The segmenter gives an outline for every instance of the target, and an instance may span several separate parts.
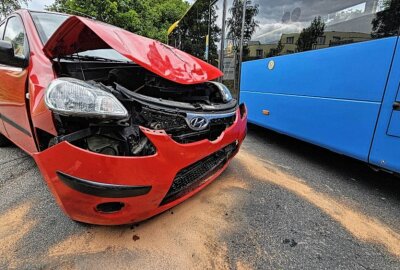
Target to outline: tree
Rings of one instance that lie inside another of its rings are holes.
[[[320,16],[316,17],[315,17],[310,26],[302,30],[296,44],[297,46],[297,51],[300,52],[305,51],[312,50],[313,45],[317,43],[317,41],[318,37],[323,36],[325,28],[325,24],[322,20]]]
[[[267,56],[267,57],[271,57],[280,55],[280,54],[284,48],[283,44],[282,43],[280,39],[279,41],[276,48],[272,48]]]
[[[242,28],[243,6],[244,0],[234,0],[232,6],[229,10],[231,16],[227,20],[228,31],[227,35],[228,39],[232,40],[232,43],[235,50],[238,51],[239,47]],[[245,47],[251,39],[256,29],[259,25],[255,18],[258,14],[259,10],[259,5],[255,4],[253,5],[251,0],[246,0],[246,9],[244,31],[243,43]]]
[[[9,14],[15,10],[20,9],[22,4],[27,5],[28,1],[31,1],[29,0],[1,0],[0,9],[0,19],[4,18],[9,15]]]
[[[217,23],[218,18],[216,5],[210,5],[211,1],[205,0],[201,1],[197,1],[191,8],[185,16],[179,23],[177,28],[172,33],[174,39],[180,41],[178,48],[201,59],[206,59],[205,55],[206,53],[206,38],[209,33],[209,41],[208,62],[216,66],[218,65],[218,43],[220,40],[221,30]]]
[[[400,13],[400,1],[392,1],[386,0],[383,4],[383,11],[377,13],[375,17],[372,22],[372,31],[371,36],[374,38],[380,38],[397,35],[400,25],[399,19]]]
[[[167,30],[170,25],[182,17],[190,5],[185,0],[122,0],[118,1],[114,0],[55,0],[57,1],[46,9],[53,11],[65,12],[71,14],[80,15],[85,14],[96,19],[125,29],[129,31],[165,42],[167,39]]]
[[[248,43],[251,39],[256,29],[259,25],[255,18],[258,14],[259,10],[259,4],[252,4],[252,0],[233,0],[232,6],[229,10],[230,16],[227,20],[227,25],[228,29],[227,34],[227,39],[231,40],[236,59],[239,59],[240,53],[240,41],[242,32],[243,18],[243,7],[246,2],[246,11],[244,20],[243,39],[242,43],[243,45],[243,60],[245,61],[248,57],[249,52]],[[235,61],[235,82],[239,81],[239,61]],[[237,88],[235,83],[233,88]]]

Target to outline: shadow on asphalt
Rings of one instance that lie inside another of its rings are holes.
[[[400,190],[400,175],[396,175],[383,171],[374,171],[367,163],[333,152],[329,150],[289,136],[251,124],[248,124],[248,133],[259,142],[272,145],[283,153],[297,158],[313,164],[316,164],[328,172],[332,172],[340,176],[338,179],[342,181],[351,181],[356,178],[358,183],[369,189],[377,189],[390,196],[399,200],[398,194]]]

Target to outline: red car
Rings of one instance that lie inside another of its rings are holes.
[[[196,193],[214,180],[226,167],[239,148],[246,135],[247,112],[244,105],[239,105],[226,86],[214,80],[224,75],[220,70],[192,56],[167,45],[91,19],[63,14],[20,10],[0,23],[0,142],[3,146],[10,140],[32,156],[60,206],[72,219],[86,223],[101,224],[121,224],[137,222],[146,219],[178,204]]]

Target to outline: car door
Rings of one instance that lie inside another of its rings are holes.
[[[4,39],[3,38],[4,30],[5,30],[6,20],[2,21],[4,22],[0,22],[0,40]],[[8,136],[4,126],[3,122],[0,117],[0,133],[4,135],[4,136]]]
[[[398,43],[388,82],[385,93],[373,142],[370,154],[370,163],[377,166],[399,173],[400,173],[400,87],[400,44]]]
[[[7,65],[1,62],[0,58],[0,115],[4,125],[7,135],[10,140],[29,153],[34,152],[37,150],[31,129],[29,118],[26,93],[27,86],[28,68],[23,68]],[[29,56],[29,47],[23,23],[19,15],[15,15],[8,18],[4,29],[3,40],[9,41],[13,44],[15,56],[27,59]]]

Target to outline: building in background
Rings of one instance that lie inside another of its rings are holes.
[[[247,43],[248,51],[248,59],[261,59],[273,56],[283,55],[298,52],[297,47],[297,43],[300,37],[300,33],[286,33],[288,34],[283,34],[278,42],[267,44],[263,44],[259,41],[251,41]],[[323,35],[318,37],[312,47],[313,50],[325,48],[347,44],[358,42],[366,41],[371,39],[371,34],[354,32],[345,32],[327,31]],[[275,54],[278,47],[279,41],[283,47],[280,51]]]

